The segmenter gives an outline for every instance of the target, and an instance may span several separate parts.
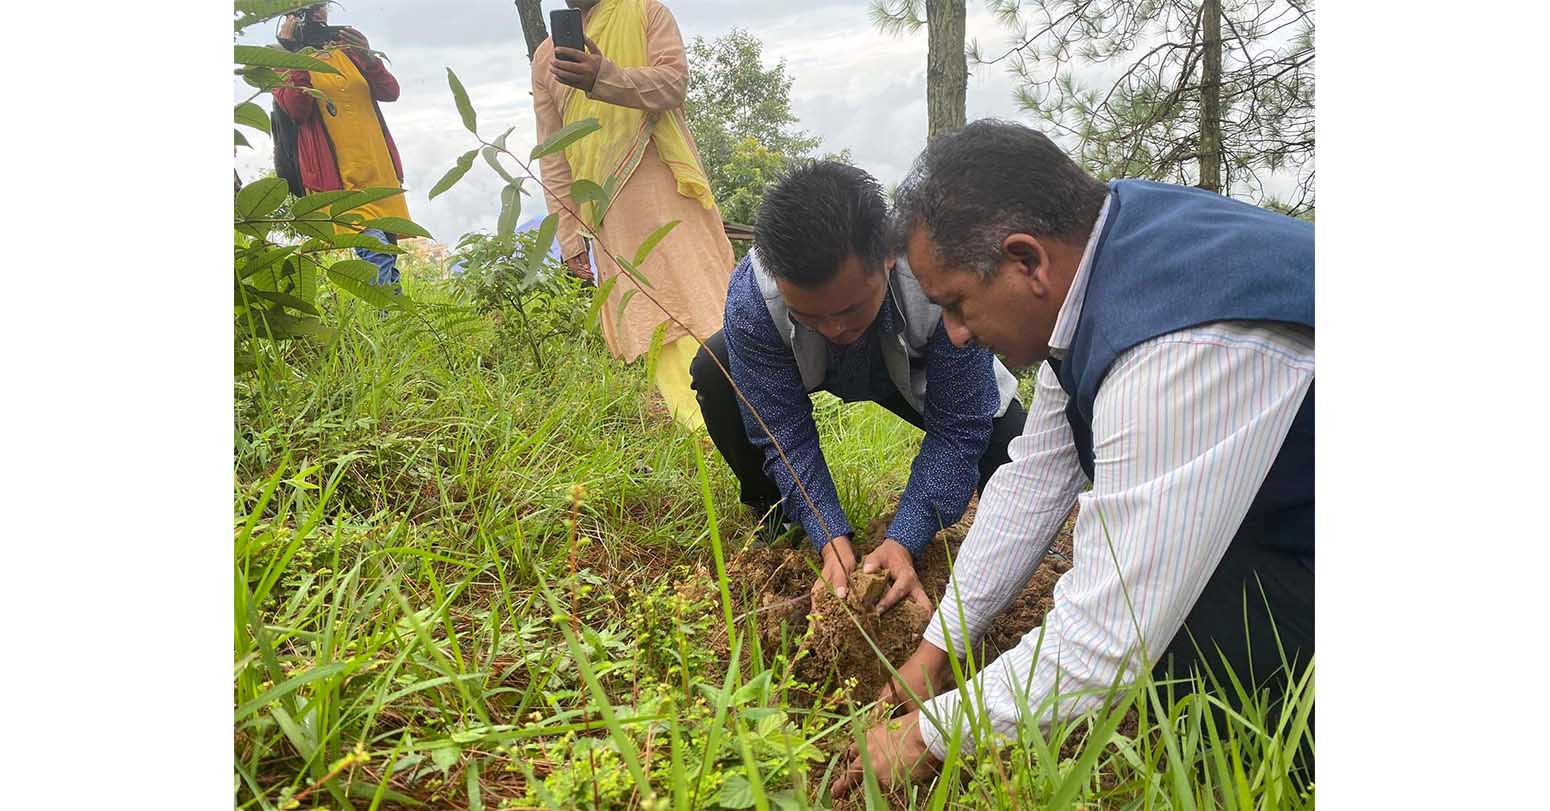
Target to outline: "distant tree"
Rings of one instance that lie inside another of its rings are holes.
[[[972,42],[968,57],[977,67],[1004,63],[1019,81],[1016,97],[1022,109],[1040,118],[1090,170],[1102,177],[1141,177],[1190,184],[1241,197],[1298,216],[1311,216],[1314,206],[1314,24],[1312,0],[989,0],[988,6],[1012,37],[1008,48],[989,54]],[[1265,189],[1268,178],[1293,177],[1296,190],[1286,199],[1276,199]],[[1098,82],[1087,78],[1098,74],[1115,77]]]
[[[873,0],[870,11],[874,24],[882,31],[896,35],[917,31],[922,27],[927,28],[927,95],[928,139],[963,127],[966,117],[967,64],[965,56],[966,0]]]
[[[767,184],[789,161],[810,156],[821,140],[798,128],[790,103],[791,78],[783,60],[767,68],[762,61],[762,41],[743,29],[735,29],[711,42],[697,36],[687,49],[690,70],[685,112],[713,190],[726,220],[750,224]]]

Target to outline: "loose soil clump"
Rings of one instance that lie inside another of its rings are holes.
[[[891,513],[874,520],[853,544],[859,562],[843,601],[827,591],[820,595],[814,611],[810,599],[818,560],[811,548],[747,548],[735,554],[727,564],[740,619],[756,616],[761,645],[767,653],[797,642],[793,662],[794,676],[821,689],[850,684],[846,693],[856,703],[872,702],[891,677],[878,652],[896,669],[915,651],[932,614],[905,597],[879,617],[874,607],[892,584],[885,573],[862,573],[859,561],[882,541],[892,517]],[[1053,591],[1058,578],[1070,568],[1071,535],[1076,515],[1074,508],[1026,588],[989,628],[976,652],[976,663],[981,667],[1017,644],[1026,633],[1041,624],[1053,604]],[[943,597],[950,576],[949,560],[955,558],[975,515],[973,503],[962,521],[938,533],[916,564],[917,575],[933,605]]]

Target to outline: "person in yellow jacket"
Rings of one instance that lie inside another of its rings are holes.
[[[291,51],[308,45],[316,49],[311,55],[333,67],[338,73],[297,70],[285,71],[287,85],[274,90],[276,104],[296,125],[296,156],[302,186],[307,193],[345,189],[402,188],[403,168],[378,102],[396,102],[400,91],[398,82],[371,49],[365,36],[352,27],[328,28],[327,5],[319,4],[293,12],[282,19],[277,38],[281,45]],[[404,195],[398,193],[352,210],[366,221],[383,217],[410,218]],[[399,280],[395,254],[356,247],[357,256],[378,266],[377,284],[397,288]],[[385,243],[396,243],[398,236],[384,229],[367,227],[359,232]],[[320,100],[305,92],[305,87],[319,90],[327,97]],[[340,225],[341,232],[355,230]]]
[[[628,362],[648,352],[656,329],[667,323],[654,381],[678,423],[695,428],[704,426],[689,378],[689,367],[700,346],[692,335],[704,338],[719,331],[734,256],[682,108],[687,91],[688,69],[682,38],[672,14],[658,0],[568,0],[567,6],[583,11],[587,50],[556,48],[551,38],[538,47],[532,62],[532,84],[539,143],[572,122],[596,117],[603,129],[540,161],[549,210],[559,214],[558,234],[563,256],[574,274],[602,283],[617,278],[602,311],[604,338],[614,356]],[[592,218],[592,203],[579,207],[570,193],[573,182],[586,179],[603,186],[612,175],[620,184],[596,231],[596,268],[592,268],[582,230],[588,227],[571,212]],[[661,226],[679,220],[639,269],[650,287],[631,296],[621,316],[617,304],[639,286],[610,254],[631,258],[639,245]]]

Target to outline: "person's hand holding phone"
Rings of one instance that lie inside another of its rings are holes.
[[[604,58],[595,42],[589,37],[585,39],[586,51],[556,45],[554,59],[551,66],[551,72],[555,79],[561,83],[590,93],[595,85]]]
[[[369,50],[369,43],[366,37],[356,29],[352,27],[342,27],[337,30],[337,41],[344,45],[364,50]]]
[[[571,274],[584,280],[595,281],[595,277],[591,267],[588,255],[585,251],[564,261]]]

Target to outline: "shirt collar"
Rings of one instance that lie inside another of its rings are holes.
[[[1058,359],[1064,358],[1071,345],[1082,310],[1090,273],[1090,266],[1109,211],[1111,197],[1106,196],[1092,229],[1077,270],[1065,300],[1059,312],[1049,345],[1050,354]]]

